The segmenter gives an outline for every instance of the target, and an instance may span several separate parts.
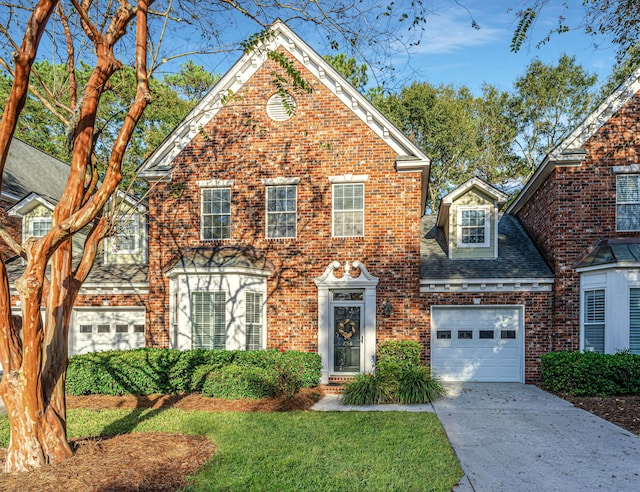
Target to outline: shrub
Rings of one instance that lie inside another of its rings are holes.
[[[70,358],[67,376],[67,393],[71,395],[101,394],[112,395],[171,393],[201,390],[209,373],[227,366],[256,367],[272,370],[279,375],[275,379],[280,394],[293,395],[303,386],[312,387],[317,386],[321,372],[321,360],[317,353],[266,351],[248,351],[196,350],[183,351],[166,349],[145,348],[123,351],[112,351],[78,355]]]
[[[395,398],[400,404],[416,404],[429,403],[437,398],[445,395],[446,391],[439,379],[432,375],[429,368],[425,366],[414,365],[404,368],[401,372],[397,382]]]
[[[379,343],[377,350],[376,372],[381,373],[387,377],[395,378],[397,379],[404,368],[420,365],[420,355],[422,351],[422,347],[418,342],[407,340],[390,340]]]
[[[227,365],[220,369],[215,370],[209,373],[206,378],[202,387],[202,395],[214,398],[237,399],[246,398],[257,399],[277,396],[279,390],[277,381],[278,375],[276,370],[267,368],[247,366]]]
[[[378,374],[358,374],[355,380],[346,384],[344,388],[343,399],[343,403],[349,405],[369,405],[374,404],[387,403],[393,400],[393,381],[383,377]]]
[[[551,352],[541,356],[542,385],[547,389],[557,393],[578,396],[604,396],[634,394],[640,394],[640,356],[624,351],[614,354],[600,354],[592,352]]]

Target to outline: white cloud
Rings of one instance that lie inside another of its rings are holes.
[[[473,18],[480,24],[480,29],[475,29],[471,26],[472,16],[461,6],[440,3],[427,18],[425,32],[419,45],[414,47],[410,50],[412,54],[443,54],[455,52],[465,48],[482,46],[505,40],[510,32],[505,28],[497,28],[492,26],[500,15],[496,15],[495,10],[491,15],[487,12],[472,12]]]

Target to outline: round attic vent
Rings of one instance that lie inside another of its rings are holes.
[[[266,108],[268,116],[275,121],[284,121],[292,117],[296,107],[295,100],[288,94],[283,95],[276,93],[269,98]]]

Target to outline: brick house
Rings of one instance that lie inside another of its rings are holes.
[[[588,117],[548,154],[507,212],[518,217],[555,273],[550,344],[553,350],[587,350],[610,353],[626,349],[640,354],[640,163],[640,69],[638,69]]]
[[[423,344],[425,361],[446,380],[536,382],[540,379],[539,355],[552,350],[640,351],[640,146],[636,140],[640,118],[640,69],[549,154],[515,200],[504,210],[508,196],[476,177],[443,197],[437,216],[425,215],[430,160],[339,74],[282,22],[274,23],[274,35],[262,47],[244,55],[145,162],[139,172],[151,185],[147,209],[128,202],[137,219],[121,236],[109,239],[77,302],[71,329],[71,353],[141,346],[231,349],[290,349],[319,352],[323,363],[323,381],[373,369],[377,343],[391,339],[411,339]],[[53,162],[47,191],[32,183],[11,192],[6,175],[1,197],[17,235],[40,232],[55,203],[55,175],[66,176],[60,162]],[[292,63],[314,90],[281,94],[273,81],[284,69],[269,53],[278,52]],[[19,163],[44,159],[26,147],[17,151]],[[8,261],[10,276],[20,273],[21,259]],[[29,167],[8,165],[5,172],[30,174]]]
[[[244,55],[141,167],[141,176],[152,184],[149,199],[149,302],[147,314],[147,341],[152,345],[187,348],[253,349],[263,348],[317,351],[323,359],[323,382],[330,376],[372,370],[377,342],[388,339],[423,340],[425,314],[421,308],[418,285],[420,269],[420,222],[425,206],[429,165],[427,157],[325,61],[280,21],[272,25],[274,35],[265,46]],[[282,53],[312,86],[312,92],[295,91],[282,96],[274,83],[274,74],[285,75],[282,67],[268,52]],[[286,106],[295,106],[294,114]]]
[[[69,335],[69,353],[73,354],[104,350],[143,347],[145,343],[145,315],[148,290],[147,272],[146,209],[135,200],[123,194],[119,194],[113,203],[118,201],[120,213],[118,220],[123,221],[114,236],[104,241],[95,263],[77,298],[71,319]],[[4,226],[17,241],[22,243],[29,236],[37,237],[46,234],[52,226],[53,210],[63,192],[70,169],[69,165],[46,154],[14,137],[11,144],[3,176],[2,192],[0,196],[0,212]],[[24,272],[24,262],[5,246],[3,241],[1,252],[6,265],[10,283],[12,309],[15,314],[20,314],[20,300],[13,286],[16,279]],[[84,237],[80,232],[73,240],[78,252]]]

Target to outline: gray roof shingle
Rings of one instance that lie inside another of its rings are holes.
[[[576,262],[576,268],[583,268],[604,265],[614,263],[636,263],[640,262],[640,238],[623,238],[617,239],[607,238],[599,241],[587,254],[583,259]]]
[[[447,242],[442,228],[436,227],[436,215],[425,215],[422,220],[421,249],[421,279],[480,279],[549,278],[553,277],[553,273],[532,241],[521,225],[516,217],[504,213],[499,220],[498,233],[498,259],[449,259],[447,253]]]

